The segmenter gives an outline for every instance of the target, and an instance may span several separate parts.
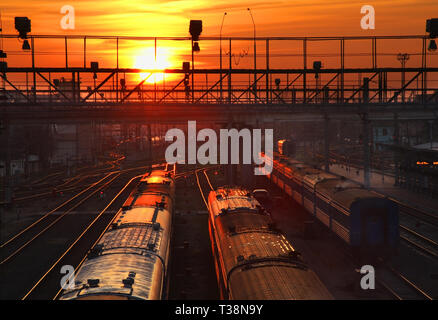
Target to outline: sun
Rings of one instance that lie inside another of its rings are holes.
[[[155,58],[155,47],[148,47],[142,49],[136,54],[134,64],[134,68],[144,69],[148,69],[163,70],[171,67],[170,57],[170,53],[168,49],[164,48],[157,48],[157,53]],[[164,77],[164,73],[154,73],[148,78],[150,72],[139,73],[140,80],[147,78],[146,83],[152,83],[159,82],[163,81]]]

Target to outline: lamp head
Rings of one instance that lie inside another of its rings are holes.
[[[433,39],[431,39],[428,47],[428,51],[433,52],[435,52],[437,49],[437,45],[435,40]]]
[[[193,39],[193,41],[198,41],[199,39],[199,37],[202,32],[202,20],[190,20],[190,24],[189,31]]]
[[[314,61],[313,64],[313,68],[316,70],[320,70],[322,67],[322,62],[320,61]]]
[[[196,42],[194,42],[193,47],[193,51],[195,52],[199,52],[200,50],[199,44],[196,40]]]
[[[22,49],[25,50],[30,50],[31,48],[29,43],[27,39],[23,41]]]
[[[437,38],[438,36],[438,18],[433,18],[435,19],[428,19],[426,22],[426,33],[427,31],[430,35],[430,38]]]
[[[19,33],[19,37],[22,39],[27,39],[27,33],[30,33],[31,31],[31,20],[26,17],[15,17],[15,28]]]

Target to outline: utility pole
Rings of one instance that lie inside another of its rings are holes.
[[[324,121],[324,153],[325,167],[325,171],[328,172],[330,171],[330,165],[329,167],[330,162],[329,155],[329,142],[330,144],[329,137],[329,118],[327,114],[325,114]]]
[[[228,14],[225,11],[222,20],[222,22],[220,30],[220,100],[221,104],[223,100],[223,91],[222,74],[222,30],[224,22],[225,16]]]
[[[254,86],[253,91],[254,89],[254,95],[257,96],[257,85],[256,87],[257,76],[256,69],[257,71],[256,62],[256,28],[253,16],[250,8],[247,8],[248,11],[251,17],[253,25],[253,29],[254,55]],[[267,74],[266,77],[268,77]],[[265,80],[268,81],[268,79]]]
[[[405,70],[406,62],[409,60],[410,56],[409,54],[405,53],[404,54],[400,53],[397,56],[397,60],[399,60],[401,64],[402,68],[401,87],[402,88],[404,88],[405,82]],[[405,100],[405,90],[403,90],[402,93],[402,101],[404,104]]]
[[[12,185],[11,176],[11,160],[10,139],[10,124],[8,120],[4,120],[6,121],[3,121],[4,126],[5,140],[6,157],[5,166],[5,183],[4,187],[5,193],[5,202],[6,204],[10,204],[12,199],[12,188],[11,183]]]
[[[364,184],[365,188],[370,188],[370,157],[369,134],[369,125],[368,114],[369,92],[369,78],[363,78],[363,89],[364,87],[363,96],[363,105],[364,111],[362,115],[363,131],[363,149],[364,157],[363,161],[364,165]]]

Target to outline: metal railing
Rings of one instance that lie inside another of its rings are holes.
[[[263,104],[345,104],[356,103],[400,104],[404,103],[425,105],[438,103],[438,55],[427,51],[427,37],[420,35],[364,37],[226,37],[200,37],[201,52],[193,54],[190,37],[142,37],[29,35],[31,50],[22,51],[16,35],[2,35],[8,66],[0,72],[4,87],[2,104],[88,104],[152,103]],[[401,51],[411,56],[410,61],[401,65],[397,57]],[[251,49],[253,42],[257,43],[256,52]]]

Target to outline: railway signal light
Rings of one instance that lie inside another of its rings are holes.
[[[322,66],[322,62],[320,61],[314,61],[313,64],[313,68],[316,72],[315,73],[315,78],[318,79],[319,75],[319,71],[321,70]]]
[[[431,39],[429,43],[428,50],[428,51],[433,52],[435,52],[437,49],[437,45],[435,40],[434,39],[438,37],[438,18],[433,18],[435,19],[428,19],[426,22],[426,32],[428,32]]]
[[[185,73],[186,74],[190,73],[190,62],[183,62],[182,65],[183,70]]]
[[[126,81],[123,77],[122,79],[120,79],[121,90],[123,91],[126,90]]]
[[[19,38],[24,40],[23,42],[22,49],[25,50],[30,50],[30,46],[28,40],[27,34],[31,32],[31,20],[26,17],[15,17],[15,28],[19,33]]]
[[[194,52],[198,52],[200,51],[199,42],[198,44],[200,34],[202,33],[202,20],[190,20],[190,24],[189,31],[192,37],[193,45],[192,49]]]
[[[438,37],[438,18],[433,18],[435,19],[428,19],[426,22],[426,32],[430,33],[430,38],[434,38]]]
[[[202,32],[202,20],[191,20],[190,22],[190,26],[189,31],[193,39],[193,41],[199,41],[199,37]]]
[[[0,61],[0,72],[6,72],[7,70],[7,62],[3,61]]]

